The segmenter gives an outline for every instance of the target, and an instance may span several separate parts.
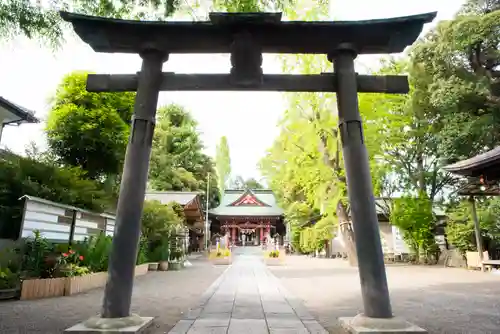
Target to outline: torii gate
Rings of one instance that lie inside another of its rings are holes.
[[[410,333],[414,327],[393,317],[388,289],[366,147],[364,142],[357,92],[388,93],[408,93],[407,76],[379,76],[359,75],[355,72],[354,60],[358,54],[382,54],[399,53],[416,40],[424,25],[435,19],[436,13],[388,19],[361,21],[314,22],[292,21],[281,21],[281,13],[211,13],[207,22],[146,22],[109,19],[61,12],[63,19],[71,23],[77,34],[97,52],[139,54],[143,60],[141,72],[129,75],[88,75],[87,90],[97,92],[137,91],[129,141],[127,147],[116,217],[116,225],[101,318],[85,322],[85,326],[97,329],[130,325],[145,326],[147,321],[142,318],[130,316],[130,308],[141,216],[145,192],[159,91],[243,91],[336,92],[339,114],[339,124],[359,267],[364,315],[340,320],[349,330],[358,331],[360,326],[376,329],[382,327]],[[262,53],[325,54],[334,65],[334,72],[309,75],[267,75],[262,73]],[[232,67],[229,74],[186,74],[162,73],[162,67],[169,55],[178,53],[230,53]]]

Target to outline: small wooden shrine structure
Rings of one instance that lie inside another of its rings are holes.
[[[477,249],[480,261],[483,262],[484,252],[483,242],[481,234],[480,223],[476,212],[475,197],[480,196],[500,196],[500,146],[484,153],[443,167],[443,170],[466,178],[465,183],[460,186],[457,194],[463,196],[467,196],[471,205],[473,222],[474,222],[476,242]]]
[[[272,191],[263,189],[253,190],[247,189],[245,190],[225,190],[221,203],[218,207],[209,211],[209,216],[212,220],[211,229],[212,234],[227,235],[230,237],[230,242],[239,245],[258,245],[273,238],[277,233],[280,237],[278,242],[282,243],[286,230],[283,220],[283,210],[277,205],[275,197]]]

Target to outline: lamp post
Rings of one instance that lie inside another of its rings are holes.
[[[209,232],[208,212],[209,206],[209,197],[210,177],[210,173],[208,173],[207,180],[206,200],[206,206],[205,225],[205,249],[208,250]]]

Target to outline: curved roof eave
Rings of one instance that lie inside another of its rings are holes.
[[[489,151],[475,156],[468,159],[462,160],[452,164],[442,167],[443,170],[456,174],[466,176],[473,176],[481,173],[483,170],[497,166],[500,168],[500,146]]]

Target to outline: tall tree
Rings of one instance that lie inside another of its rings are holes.
[[[381,153],[377,158],[376,164],[382,168],[382,172],[388,178],[383,187],[383,195],[389,196],[396,191],[411,196],[418,196],[423,195],[433,203],[438,196],[443,194],[443,190],[453,182],[449,174],[441,171],[441,153],[438,149],[438,137],[443,125],[435,115],[435,112],[426,105],[427,94],[421,90],[421,86],[427,78],[424,73],[420,72],[418,67],[414,67],[407,58],[396,60],[392,58],[382,60],[380,74],[405,75],[410,75],[410,93],[406,95],[385,95],[375,97],[378,101],[377,110],[385,110],[379,116],[380,127],[377,132],[381,145]]]
[[[86,89],[87,72],[74,72],[65,76],[52,99],[46,126],[46,131],[49,149],[57,158],[59,163],[66,165],[81,167],[87,174],[89,178],[97,180],[115,179],[121,173],[129,132],[129,123],[132,115],[135,96],[135,93],[90,93]]]
[[[149,174],[150,186],[154,189],[160,191],[206,191],[209,172],[211,175],[210,202],[215,206],[219,197],[213,162],[211,158],[202,152],[203,146],[196,128],[197,124],[188,111],[179,105],[172,104],[158,108],[157,116],[157,122],[154,135]]]
[[[469,157],[490,149],[500,144],[500,36],[498,32],[500,27],[500,1],[470,0],[453,20],[441,22],[421,40],[416,44],[411,53],[411,60],[415,69],[419,72],[415,85],[421,94],[420,108],[433,114],[433,118],[443,125],[437,137],[438,149],[442,157],[450,162]]]
[[[224,135],[220,140],[220,141],[216,148],[216,152],[215,163],[218,179],[218,184],[221,197],[224,192],[231,173],[231,165],[230,152],[227,139]]]

